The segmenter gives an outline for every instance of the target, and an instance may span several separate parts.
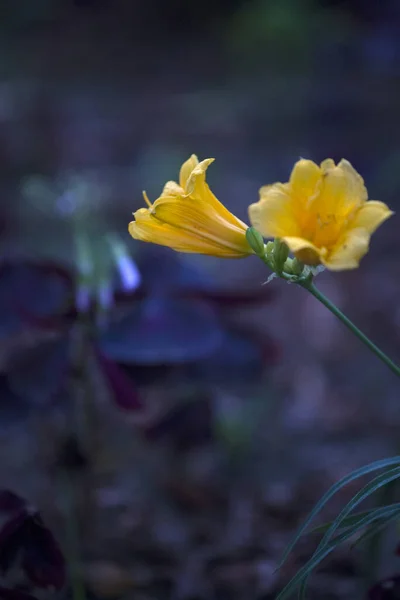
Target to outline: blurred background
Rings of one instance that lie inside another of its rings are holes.
[[[186,255],[131,240],[126,230],[133,211],[143,205],[142,188],[153,200],[190,154],[217,159],[208,172],[208,181],[219,199],[243,220],[261,185],[287,178],[297,158],[350,160],[366,181],[370,196],[399,209],[400,175],[400,3],[396,0],[205,0],[199,3],[178,0],[16,0],[0,3],[0,490],[0,599],[23,600],[22,593],[44,598],[166,600],[266,600],[273,597],[315,547],[315,539],[306,537],[280,572],[274,570],[295,529],[325,490],[342,476],[365,463],[397,453],[400,420],[398,384],[394,376],[311,297],[279,280],[263,286],[269,274],[256,258],[229,261]],[[400,361],[400,244],[396,217],[375,233],[370,253],[356,272],[319,275],[318,286],[396,361]],[[310,581],[310,598],[361,598],[361,553],[342,547]],[[60,558],[41,530],[20,523],[22,502],[36,506],[60,546],[68,564],[65,586]],[[400,569],[395,537],[387,541],[379,576],[391,575]],[[324,521],[332,517],[357,488],[349,486],[324,513]]]

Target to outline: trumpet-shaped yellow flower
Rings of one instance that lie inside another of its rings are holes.
[[[214,159],[207,159],[200,162],[194,154],[181,166],[179,184],[173,181],[167,182],[160,197],[152,205],[144,192],[144,197],[148,207],[137,210],[134,214],[135,220],[129,224],[129,232],[133,238],[169,247],[179,252],[196,253],[229,258],[245,257],[253,253],[246,239],[247,226],[226,209],[213,194],[206,182],[206,170]]]
[[[371,234],[394,213],[381,201],[367,201],[368,195],[362,178],[347,160],[341,160],[337,166],[331,158],[323,161],[320,166],[309,160],[302,159],[295,164],[288,183],[278,183],[261,188],[259,201],[248,208],[252,225],[266,237],[279,237],[286,243],[298,259],[309,265],[322,264],[332,270],[352,269],[358,267],[360,259],[367,253]]]

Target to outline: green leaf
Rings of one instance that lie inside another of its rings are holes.
[[[353,509],[370,495],[384,485],[400,477],[400,468],[396,468],[389,470],[373,479],[358,492],[353,497],[343,509],[332,523],[328,530],[319,544],[314,554],[324,547],[332,537],[336,530],[340,527],[343,520]],[[307,577],[303,582],[299,594],[299,598],[304,599],[305,590],[307,583]],[[373,514],[369,516],[374,521],[374,516]]]
[[[379,522],[373,523],[354,543],[351,547],[353,549],[377,534],[384,529],[393,521],[400,518],[400,503],[396,511],[393,507],[385,516],[386,518],[379,519]],[[385,507],[388,509],[390,507]]]
[[[361,528],[368,525],[374,520],[372,515],[367,515],[356,524],[347,528],[332,539],[320,549],[316,551],[309,561],[298,571],[276,598],[275,600],[286,600],[302,582],[307,579],[316,566],[325,558],[340,544],[353,536]],[[303,584],[302,589],[304,594],[305,589]]]
[[[359,504],[369,496],[383,486],[400,477],[400,468],[394,468],[378,476],[366,485],[358,492],[353,497],[341,511],[325,534],[319,545],[320,548],[327,543],[340,525],[344,518]]]
[[[369,509],[364,511],[359,511],[344,518],[340,526],[342,529],[357,524],[358,521],[369,514],[374,515],[374,520],[381,521],[384,517],[391,516],[387,521],[391,520],[396,517],[392,515],[395,513],[400,515],[400,503],[395,503],[382,507]],[[333,522],[334,521],[330,521],[314,528],[309,532],[310,534],[323,533],[329,529]],[[360,539],[355,542],[354,546],[358,545],[360,540],[364,539],[364,533]],[[384,523],[376,524],[376,526],[385,526],[386,520]]]
[[[299,588],[298,596],[298,600],[305,600],[306,596],[306,591],[307,587],[308,577],[306,577],[302,582]]]
[[[329,489],[315,506],[303,524],[299,529],[292,540],[287,547],[277,568],[279,569],[285,562],[288,556],[293,549],[312,521],[321,510],[336,493],[338,491],[354,480],[374,471],[382,469],[389,466],[400,464],[400,456],[395,456],[395,457],[379,460],[359,468],[343,478]]]
[[[359,512],[355,515],[352,515],[343,519],[340,527],[358,527],[360,530],[365,524],[365,520],[370,517],[372,524],[354,543],[351,547],[351,550],[361,543],[374,536],[387,526],[390,522],[398,518],[400,514],[400,503],[396,503],[391,505],[365,511]],[[300,585],[298,596],[299,600],[304,600],[308,577],[306,577]],[[374,521],[380,521],[377,523]]]
[[[346,527],[351,526],[357,523],[360,518],[366,516],[372,512],[377,509],[370,509],[363,511],[359,511],[355,513],[344,518],[341,527]],[[308,534],[325,533],[329,529],[333,522],[334,521],[329,521],[318,526],[310,530]]]

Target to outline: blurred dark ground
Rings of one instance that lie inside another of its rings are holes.
[[[242,219],[262,184],[285,179],[299,156],[315,160],[348,158],[364,177],[371,196],[399,209],[400,175],[400,3],[396,0],[278,0],[204,0],[200,3],[159,0],[15,0],[0,4],[0,240],[3,258],[0,270],[0,488],[12,490],[38,506],[69,558],[79,562],[77,577],[83,577],[89,598],[178,599],[269,599],[310,553],[316,540],[306,538],[282,573],[273,571],[296,526],[330,484],[355,467],[396,452],[400,420],[398,383],[391,373],[304,291],[277,281],[263,287],[268,274],[258,260],[228,261],[182,255],[130,240],[126,229],[132,212],[142,205],[142,188],[154,199],[167,179],[176,179],[180,164],[192,153],[217,159],[207,177],[217,196]],[[371,251],[357,272],[319,275],[318,286],[395,360],[399,361],[400,246],[396,216],[373,236]],[[312,579],[310,598],[360,598],[360,554],[345,547]],[[382,563],[381,576],[390,575],[399,568],[390,543]],[[334,515],[348,496],[341,495],[323,517]],[[128,254],[135,260],[141,281],[129,262]],[[6,572],[2,584],[13,587]],[[77,527],[80,539],[70,540]],[[70,596],[68,587],[57,596]]]

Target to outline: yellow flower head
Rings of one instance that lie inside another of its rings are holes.
[[[360,259],[367,253],[371,234],[388,218],[394,213],[383,203],[378,201],[367,201],[368,195],[362,178],[347,160],[341,160],[336,166],[332,159],[324,160],[320,166],[309,160],[301,159],[294,165],[288,184],[277,183],[261,188],[259,201],[248,208],[252,225],[266,237],[277,237],[282,239],[299,260],[309,265],[322,264],[332,270],[352,269],[358,267]]]
[[[247,226],[226,209],[213,194],[206,182],[206,170],[214,159],[207,159],[200,162],[193,154],[182,166],[180,171],[179,184],[173,181],[167,182],[160,197],[152,205],[144,192],[144,197],[148,207],[137,210],[134,214],[135,220],[129,224],[129,232],[133,238],[169,247],[180,252],[196,253],[229,258],[240,258],[253,253],[246,239]]]

